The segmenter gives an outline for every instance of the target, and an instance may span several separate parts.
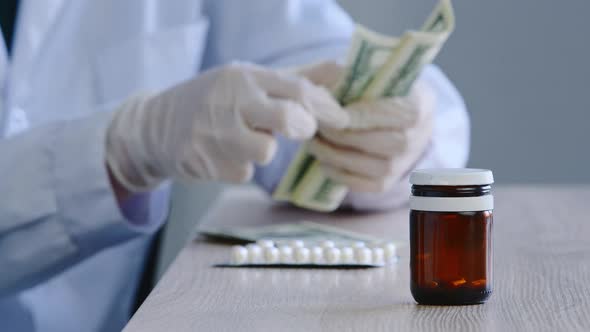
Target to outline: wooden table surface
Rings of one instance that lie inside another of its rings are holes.
[[[186,246],[124,330],[128,332],[171,331],[396,331],[590,331],[590,187],[546,186],[496,186],[494,220],[494,292],[488,303],[481,305],[447,307],[421,306],[414,303],[409,290],[409,247],[401,249],[399,263],[392,267],[363,270],[246,269],[214,268],[213,264],[228,261],[229,246],[196,240]],[[205,222],[227,225],[237,224],[244,225],[291,222],[303,219],[323,222],[356,231],[408,241],[408,217],[405,209],[383,214],[353,214],[349,213],[319,214],[291,208],[273,206],[266,196],[253,189],[237,189],[226,192],[213,208]]]

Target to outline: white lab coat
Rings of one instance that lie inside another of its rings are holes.
[[[113,197],[104,166],[104,134],[114,105],[123,98],[143,90],[158,90],[190,77],[200,70],[235,60],[250,61],[273,66],[301,64],[316,60],[343,56],[353,27],[351,20],[332,0],[202,0],[43,0],[22,0],[11,61],[0,45],[0,126],[3,138],[0,142],[0,330],[37,331],[111,331],[120,329],[127,318],[143,262],[148,237],[164,220],[167,208],[167,191],[161,190],[146,196],[139,217],[123,217]],[[420,164],[435,166],[462,166],[467,156],[468,120],[460,97],[443,75],[434,70],[433,80],[445,102],[439,105],[434,143]],[[291,143],[283,142],[285,147],[270,167],[256,174],[263,187],[277,180],[292,154]],[[364,197],[374,204],[376,197]]]

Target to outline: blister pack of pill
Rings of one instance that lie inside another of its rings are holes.
[[[245,246],[233,246],[229,263],[220,265],[232,267],[329,267],[353,268],[358,267],[380,267],[397,261],[396,246],[393,242],[373,243],[358,242],[340,245],[328,240],[317,243],[306,243],[301,240],[292,240],[281,242],[275,242],[271,240],[263,239]]]

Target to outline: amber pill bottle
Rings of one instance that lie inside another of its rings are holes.
[[[410,198],[410,248],[411,292],[414,298],[419,304],[436,305],[459,305],[484,303],[492,294],[492,243],[493,199],[491,188],[493,181],[492,171],[479,169],[425,169],[416,171],[411,174],[412,194]]]

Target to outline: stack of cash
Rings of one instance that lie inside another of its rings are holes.
[[[367,100],[388,97],[402,97],[408,94],[415,80],[424,66],[432,62],[454,28],[454,13],[450,0],[441,0],[436,7],[420,31],[406,31],[401,38],[390,37],[373,32],[361,26],[357,26],[348,55],[346,71],[333,94],[343,106],[362,99]],[[346,186],[339,184],[325,176],[315,158],[308,153],[305,144],[296,155],[274,193],[273,198],[279,201],[288,201],[298,206],[319,211],[333,211],[340,205],[347,192]],[[371,128],[372,119],[369,113],[361,117],[351,118],[350,128]]]

